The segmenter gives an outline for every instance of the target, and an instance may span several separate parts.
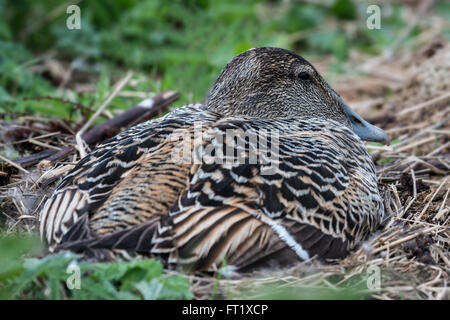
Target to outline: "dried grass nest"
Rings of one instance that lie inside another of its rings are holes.
[[[386,130],[395,143],[390,146],[369,146],[377,166],[377,175],[380,189],[384,197],[387,216],[384,226],[372,237],[346,258],[331,264],[303,263],[284,271],[262,271],[244,275],[235,279],[220,279],[199,274],[190,276],[194,293],[197,299],[228,297],[259,298],[266,287],[293,290],[326,289],[337,293],[344,288],[362,284],[365,289],[365,297],[380,299],[449,299],[450,247],[450,177],[450,122],[450,44],[444,40],[438,38],[416,53],[408,53],[387,59],[366,60],[363,79],[343,80],[337,90],[353,107],[366,116],[377,110],[379,115],[370,119]],[[0,173],[0,210],[5,228],[8,232],[23,231],[32,232],[37,229],[39,210],[55,184],[49,175],[56,177],[72,166],[76,159],[76,155],[70,161],[58,164],[57,171],[48,169],[54,165],[45,161],[34,167],[25,169],[6,167]],[[45,148],[68,144],[73,138],[74,125],[58,120],[49,121],[31,117],[20,117],[14,122],[1,120],[0,145],[5,150],[13,144],[21,150],[20,146],[32,153],[35,148]],[[381,279],[379,289],[369,289],[365,284],[373,268],[379,268]],[[26,141],[21,146],[17,141]]]

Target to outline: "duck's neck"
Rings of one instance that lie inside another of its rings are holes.
[[[215,99],[208,98],[205,102],[205,108],[210,111],[215,112],[224,117],[231,116],[242,116],[266,118],[286,118],[293,117],[292,110],[288,105],[284,106],[282,102],[271,101],[260,97],[263,95],[254,94],[248,95],[239,100]],[[272,107],[277,104],[277,108]]]

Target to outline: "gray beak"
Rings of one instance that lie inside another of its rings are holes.
[[[351,123],[354,131],[362,140],[378,142],[385,144],[389,144],[390,140],[386,133],[381,129],[371,124],[366,121],[346,104],[343,102],[343,107],[345,112]]]

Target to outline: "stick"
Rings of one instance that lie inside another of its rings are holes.
[[[85,131],[90,127],[93,122],[104,110],[108,106],[118,93],[119,93],[132,77],[133,73],[132,71],[128,71],[125,77],[118,82],[113,91],[104,102],[100,107],[94,114],[84,125],[77,133],[75,136],[75,138],[81,158],[84,158],[87,154],[85,148],[85,142],[82,136]]]
[[[408,113],[419,110],[425,108],[429,107],[428,108],[442,105],[447,104],[450,100],[450,93],[447,93],[440,96],[425,102],[416,105],[403,110],[398,114],[398,116],[402,116]]]
[[[14,167],[23,172],[27,174],[29,174],[29,171],[25,169],[19,165],[8,159],[0,155],[0,160],[2,160]]]
[[[382,251],[388,249],[386,248],[391,248],[408,241],[413,239],[420,235],[425,234],[427,233],[438,229],[441,228],[445,229],[446,228],[440,225],[435,225],[437,226],[431,227],[426,229],[405,237],[392,242],[386,245],[376,249],[372,251],[372,255]]]
[[[115,135],[119,130],[119,128],[126,127],[145,121],[154,117],[167,110],[169,105],[178,99],[179,96],[177,92],[170,91],[166,91],[150,99],[145,99],[137,105],[121,113],[113,118],[102,123],[88,130],[82,137],[85,142],[90,145],[95,144]],[[44,159],[54,162],[65,158],[74,151],[73,144],[65,147],[60,151],[47,149],[35,154],[14,160],[14,163],[23,167],[28,167],[33,165]]]

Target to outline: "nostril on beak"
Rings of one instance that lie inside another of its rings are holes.
[[[352,122],[361,126],[363,126],[363,123],[357,118],[353,116],[352,117]]]
[[[381,142],[379,143],[389,144],[390,139],[387,135],[382,129],[375,126],[371,124],[366,121],[353,110],[342,101],[344,110],[348,117],[352,126],[354,132],[362,139],[368,141]]]

